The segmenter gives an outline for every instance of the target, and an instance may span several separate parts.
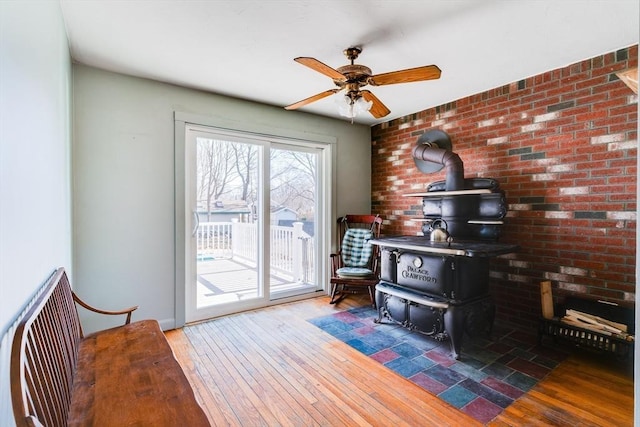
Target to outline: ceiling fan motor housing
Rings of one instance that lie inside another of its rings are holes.
[[[337,68],[337,70],[346,77],[346,80],[336,79],[333,81],[337,86],[346,91],[346,95],[353,99],[357,98],[361,95],[360,88],[368,84],[368,80],[372,73],[370,69],[362,65],[352,64]]]

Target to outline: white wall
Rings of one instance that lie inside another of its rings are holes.
[[[153,81],[116,74],[80,65],[74,65],[74,132],[73,155],[74,217],[74,284],[80,295],[90,303],[110,310],[132,305],[141,305],[134,318],[156,318],[166,328],[175,325],[174,193],[174,111],[213,117],[224,121],[266,126],[335,137],[337,141],[337,173],[338,183],[336,213],[340,215],[349,212],[370,212],[370,127],[349,123],[187,89]],[[88,330],[106,326],[103,320],[82,316]]]
[[[59,265],[71,269],[70,126],[71,61],[59,3],[52,1],[11,1],[1,0],[0,8],[0,336],[4,335],[0,344],[0,426],[14,425],[8,395],[8,356],[12,332],[5,334],[11,320],[34,292]]]

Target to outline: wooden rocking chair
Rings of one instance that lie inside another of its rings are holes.
[[[370,244],[368,240],[379,238],[383,220],[379,215],[347,215],[337,219],[337,230],[340,247],[338,254],[330,254],[332,272],[330,281],[331,287],[331,305],[339,302],[348,294],[360,293],[364,290],[368,291],[372,304],[375,308],[375,286],[379,280],[379,250],[377,246]]]

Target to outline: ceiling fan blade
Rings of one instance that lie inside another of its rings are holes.
[[[306,66],[327,76],[335,80],[346,80],[346,77],[341,73],[329,66],[321,62],[314,58],[308,57],[298,57],[293,60]]]
[[[367,90],[361,91],[362,97],[367,101],[372,101],[372,106],[369,112],[376,118],[380,118],[389,115],[390,111],[374,94]]]
[[[441,70],[435,65],[428,65],[430,66],[425,66],[391,72],[375,75],[370,77],[368,83],[374,86],[421,81],[436,79],[440,78]]]
[[[293,110],[326,97],[335,94],[342,89],[331,89],[312,96],[285,107],[283,107],[287,110]]]

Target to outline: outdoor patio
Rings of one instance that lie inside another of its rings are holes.
[[[257,297],[258,272],[255,266],[251,266],[231,259],[215,259],[211,260],[198,261],[197,266],[198,271],[197,296],[197,307],[203,307],[230,302],[235,302]],[[301,290],[307,288],[311,290],[316,289],[312,284],[295,282],[277,275],[271,274],[269,283],[271,295],[295,289]]]
[[[198,308],[219,304],[241,301],[258,297],[258,273],[256,265],[258,251],[257,224],[232,222],[204,222],[199,224],[196,236],[197,258],[197,304]],[[312,237],[305,233],[301,222],[296,222],[290,227],[270,226],[270,264],[269,293],[272,298],[288,291],[298,291],[313,290],[314,248]]]

